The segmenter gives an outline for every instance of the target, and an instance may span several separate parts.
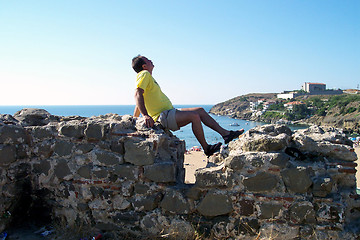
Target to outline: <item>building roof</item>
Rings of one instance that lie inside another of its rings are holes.
[[[316,85],[325,85],[327,84],[321,83],[314,83],[306,82],[307,84]]]
[[[292,102],[291,102],[284,104],[285,106],[296,105],[301,105],[305,104],[299,101],[294,101]]]

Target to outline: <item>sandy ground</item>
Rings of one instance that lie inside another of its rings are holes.
[[[206,167],[207,163],[207,158],[203,151],[189,151],[189,152],[185,154],[184,164],[185,170],[185,183],[195,183],[195,178],[194,174],[196,170],[197,169]]]
[[[206,167],[207,163],[207,159],[203,152],[201,151],[190,151],[189,153],[185,154],[185,159],[184,163],[185,171],[185,183],[195,183],[195,178],[194,174],[196,169]],[[359,165],[355,168],[357,169],[356,175],[357,183],[357,189],[360,189],[360,146],[356,146],[358,147],[355,147],[355,151],[359,159],[355,162]]]

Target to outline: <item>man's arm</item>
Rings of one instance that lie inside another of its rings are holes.
[[[139,117],[140,113],[140,111],[138,107],[136,105],[135,107],[133,116],[135,117]]]
[[[135,98],[136,106],[135,111],[137,111],[136,108],[142,114],[145,119],[145,123],[147,127],[153,127],[154,123],[154,120],[149,116],[145,106],[143,94],[144,92],[144,90],[140,88],[137,88],[135,91]]]

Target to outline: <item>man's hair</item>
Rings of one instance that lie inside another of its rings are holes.
[[[143,70],[142,64],[146,64],[141,55],[138,55],[132,59],[132,67],[136,73],[138,73]]]

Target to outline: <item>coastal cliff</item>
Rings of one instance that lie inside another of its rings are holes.
[[[25,109],[13,115],[0,115],[0,232],[22,221],[41,221],[54,226],[60,239],[81,239],[90,231],[102,233],[104,239],[149,239],[158,237],[164,239],[270,239],[359,239],[360,199],[356,193],[355,162],[357,158],[352,145],[341,130],[327,127],[313,127],[293,132],[285,125],[265,125],[250,130],[209,159],[210,167],[197,170],[195,184],[184,184],[184,143],[171,133],[158,127],[146,128],[142,119],[112,114],[90,118],[53,116],[43,109]]]
[[[329,126],[341,128],[350,133],[354,132],[360,134],[360,96],[345,94],[334,96],[325,95],[315,96],[302,95],[290,100],[277,99],[275,93],[270,93],[266,94],[249,94],[237,97],[215,105],[211,108],[210,113],[218,115],[226,115],[231,117],[240,119],[273,123],[280,121],[306,124],[313,125]],[[270,101],[274,103],[274,105],[281,106],[291,101],[300,102],[304,107],[299,109],[301,110],[300,114],[295,115],[294,111],[289,111],[284,108],[275,108],[265,111],[261,109],[259,110],[251,109],[251,102],[256,102],[262,99],[265,101]]]

